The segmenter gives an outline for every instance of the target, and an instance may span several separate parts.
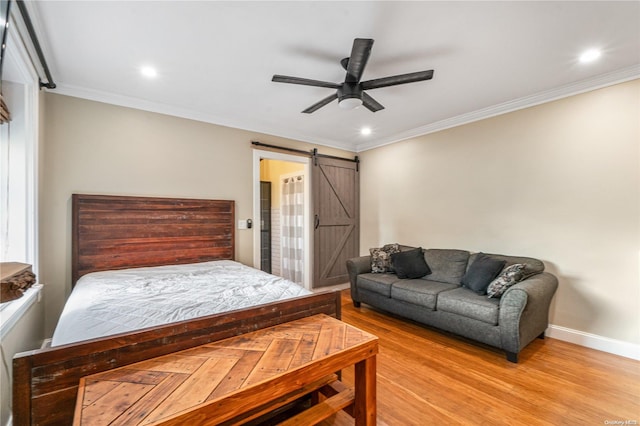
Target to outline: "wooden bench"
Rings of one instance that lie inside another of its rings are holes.
[[[198,425],[241,424],[256,418],[309,394],[313,395],[311,408],[285,421],[286,425],[309,425],[317,423],[343,408],[354,417],[356,425],[376,425],[376,389],[375,380],[378,345],[377,337],[323,314],[290,322],[82,378],[79,387],[73,425]],[[350,388],[338,381],[334,373],[355,364],[355,387]]]

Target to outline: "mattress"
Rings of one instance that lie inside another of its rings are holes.
[[[52,347],[155,326],[248,307],[310,294],[308,290],[290,281],[230,260],[224,260],[191,264],[140,268],[90,273],[80,278],[66,303],[52,338]]]

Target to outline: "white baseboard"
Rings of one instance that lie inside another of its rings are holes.
[[[546,335],[549,337],[586,347],[637,360],[640,360],[640,345],[613,339],[576,330],[554,325],[550,325],[547,330]]]

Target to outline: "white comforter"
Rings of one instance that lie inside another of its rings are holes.
[[[304,295],[311,292],[292,282],[233,261],[226,260],[183,265],[177,265],[98,272],[85,275],[78,281],[65,306],[52,339],[52,347],[75,342],[144,328],[257,305]]]

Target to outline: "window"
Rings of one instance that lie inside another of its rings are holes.
[[[13,32],[14,26],[10,26],[8,35],[2,75],[2,94],[11,114],[12,120],[8,123],[0,125],[0,262],[21,262],[33,265],[34,272],[37,272],[37,176],[38,118],[39,80],[28,54],[20,38]]]

